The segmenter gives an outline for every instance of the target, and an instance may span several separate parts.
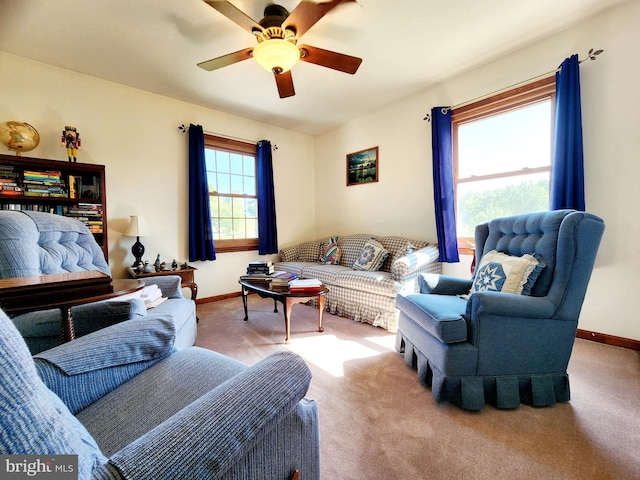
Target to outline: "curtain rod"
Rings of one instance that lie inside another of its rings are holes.
[[[517,87],[523,85],[533,82],[533,81],[545,78],[559,71],[560,67],[558,68],[520,82],[511,85],[492,92],[466,101],[449,107],[444,107],[442,108],[454,109],[485,99]],[[580,64],[588,60],[596,60],[596,57],[605,51],[602,49],[595,50],[591,48],[588,53],[587,57],[579,61]],[[431,118],[428,112],[423,119],[430,122]]]
[[[251,143],[255,143],[256,145],[259,141],[247,139],[239,137],[236,137],[220,133],[203,130],[205,134],[213,135],[232,140],[236,140]],[[184,124],[181,124],[177,127],[182,133],[186,133],[188,129]],[[277,150],[279,148],[275,144],[271,146],[273,150]]]

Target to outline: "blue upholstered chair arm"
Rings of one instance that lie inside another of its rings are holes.
[[[553,318],[558,307],[546,297],[534,297],[494,292],[476,292],[469,297],[465,316],[469,327],[468,342],[478,347],[477,375],[518,375],[533,371],[539,374],[565,372],[573,343],[577,322]]]
[[[476,292],[471,295],[468,300],[466,310],[466,317],[472,319],[487,315],[511,317],[516,318],[547,319],[552,318],[558,307],[546,297],[534,297],[515,294],[488,291],[486,292]]]
[[[233,377],[201,397],[157,427],[113,455],[109,460],[126,479],[148,479],[151,471],[155,480],[172,480],[180,478],[204,478],[213,479],[223,477],[226,471],[248,453],[254,444],[295,408],[306,393],[311,379],[311,374],[303,359],[290,352],[278,352]],[[277,448],[272,454],[277,455]]]
[[[461,295],[468,294],[471,288],[472,284],[471,280],[452,276],[429,273],[423,273],[419,278],[420,293],[428,294],[449,295]]]
[[[162,292],[162,297],[173,298],[183,298],[181,287],[181,277],[177,275],[168,275],[164,276],[155,276],[142,278],[146,286],[152,285],[156,284]]]
[[[76,413],[174,351],[175,327],[173,320],[169,315],[149,315],[149,316],[114,325],[97,331],[34,356],[34,360],[38,373],[48,388],[58,395],[72,412]]]

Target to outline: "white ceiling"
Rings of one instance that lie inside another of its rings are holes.
[[[364,60],[357,73],[353,76],[301,61],[292,71],[296,96],[279,99],[273,76],[250,59],[209,73],[195,66],[199,62],[252,46],[256,43],[254,37],[200,0],[0,0],[0,50],[70,70],[311,135],[316,135],[425,88],[451,75],[501,56],[578,22],[625,0],[361,0],[334,8],[302,37],[301,43],[360,57]],[[261,19],[264,6],[273,0],[232,0],[233,4],[257,21]],[[275,1],[292,11],[298,0]]]

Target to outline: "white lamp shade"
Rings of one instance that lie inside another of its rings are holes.
[[[134,216],[130,216],[129,224],[125,232],[124,231],[124,236],[133,237],[137,237],[149,235],[149,231],[142,217]]]
[[[281,39],[273,38],[262,42],[255,46],[253,53],[253,57],[257,63],[270,73],[277,69],[277,73],[288,72],[297,62],[300,58],[300,51],[294,44],[289,41]]]

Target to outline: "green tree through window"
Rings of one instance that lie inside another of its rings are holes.
[[[498,217],[548,210],[549,200],[549,182],[551,170],[551,145],[553,134],[555,79],[551,77],[453,110],[452,116],[454,173],[457,233],[459,249],[464,253],[469,253],[473,247],[475,227],[479,224]]]

